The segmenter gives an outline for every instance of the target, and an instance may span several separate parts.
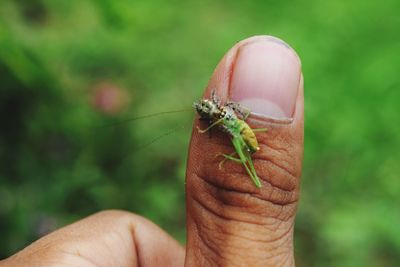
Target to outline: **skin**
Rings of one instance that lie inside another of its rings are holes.
[[[186,249],[158,227],[146,219],[132,213],[121,211],[107,211],[101,212],[58,230],[40,239],[11,257],[0,262],[0,267],[17,266],[164,266],[294,266],[293,247],[293,237],[294,221],[298,202],[303,148],[303,83],[301,77],[292,121],[271,119],[266,117],[250,117],[247,121],[252,128],[268,128],[267,132],[256,133],[261,149],[253,155],[253,162],[262,183],[262,188],[256,188],[241,165],[233,162],[225,163],[224,168],[219,169],[218,164],[221,159],[214,156],[220,153],[230,154],[234,151],[225,134],[216,132],[211,139],[207,135],[198,133],[196,127],[204,128],[204,122],[195,121],[189,152],[186,180],[187,241]],[[259,36],[241,41],[229,51],[218,65],[204,93],[204,97],[210,97],[212,89],[217,88],[217,95],[225,102],[228,98],[232,70],[235,66],[237,54],[240,48],[252,42],[271,37]]]

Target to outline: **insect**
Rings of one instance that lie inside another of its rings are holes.
[[[259,132],[266,131],[266,128],[252,129],[245,121],[250,114],[250,110],[235,102],[229,102],[222,104],[216,94],[215,90],[213,89],[211,99],[202,99],[194,102],[193,106],[202,120],[206,120],[209,122],[209,126],[204,129],[197,128],[200,133],[204,133],[216,126],[217,126],[223,131],[229,134],[235,150],[235,152],[228,154],[220,153],[225,159],[220,162],[219,167],[222,168],[222,164],[228,159],[243,165],[251,179],[257,188],[261,188],[261,183],[258,177],[251,158],[252,154],[260,149],[254,132]],[[240,118],[235,114],[237,113],[240,117]],[[238,158],[234,156],[238,154]]]

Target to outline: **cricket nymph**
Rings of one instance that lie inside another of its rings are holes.
[[[202,119],[208,120],[211,125],[217,122],[218,126],[225,132],[231,135],[232,137],[238,134],[241,136],[248,147],[249,152],[253,153],[259,150],[258,142],[256,137],[254,133],[248,124],[243,120],[238,118],[234,110],[240,106],[236,103],[229,102],[225,105],[222,105],[216,96],[214,91],[213,93],[212,100],[206,99],[202,99],[194,103],[194,107]],[[238,112],[244,117],[247,118],[248,114],[242,112]],[[232,104],[235,104],[235,107],[232,107]]]
[[[254,131],[245,121],[251,112],[237,103],[233,102],[228,102],[222,105],[216,94],[213,90],[211,99],[204,99],[194,102],[194,107],[202,120],[207,120],[210,125],[204,130],[197,129],[202,133],[206,132],[213,127],[217,126],[222,130],[231,136],[233,145],[234,145],[236,152],[230,155],[222,154],[226,158],[243,164],[256,186],[260,188],[261,184],[256,173],[251,159],[251,155],[260,149]],[[238,154],[239,158],[232,157],[234,154]],[[259,131],[264,131],[267,129],[255,129]],[[236,115],[237,112],[241,118]]]

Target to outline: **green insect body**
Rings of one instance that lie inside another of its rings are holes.
[[[223,105],[216,96],[215,91],[212,91],[212,99],[202,99],[194,103],[194,107],[202,120],[207,120],[210,124],[205,130],[197,129],[202,133],[206,132],[213,127],[217,126],[231,136],[231,140],[235,150],[235,152],[229,155],[225,154],[220,154],[226,158],[220,163],[220,168],[226,160],[231,160],[242,164],[246,170],[256,187],[261,188],[261,183],[258,177],[251,158],[252,154],[260,149],[254,131],[266,131],[266,129],[251,129],[250,127],[245,121],[250,113],[250,111],[244,108],[237,103],[229,102]],[[243,119],[238,118],[235,112],[237,112]],[[236,153],[239,157],[233,157]]]

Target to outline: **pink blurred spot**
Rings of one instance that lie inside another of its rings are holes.
[[[128,105],[129,99],[128,93],[124,90],[117,86],[109,83],[102,83],[95,86],[94,90],[94,94],[92,98],[92,103],[96,109],[104,113],[109,114],[115,114],[123,110]]]

